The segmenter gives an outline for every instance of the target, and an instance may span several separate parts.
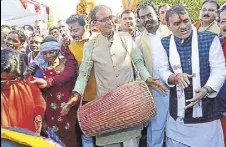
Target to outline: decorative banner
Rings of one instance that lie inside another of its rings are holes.
[[[40,6],[40,13],[43,14],[48,13],[46,11],[46,7]]]
[[[37,13],[40,11],[40,6],[38,4],[34,4],[35,10]]]
[[[25,4],[27,5],[27,8],[25,9],[27,9],[33,13],[36,13],[34,5],[30,3]]]
[[[49,16],[50,13],[50,11],[49,7],[46,7],[46,12]]]
[[[130,10],[134,11],[135,10],[138,3],[138,0],[122,0],[122,4],[123,10]]]
[[[24,9],[28,9],[27,8],[33,12],[34,11],[37,13],[39,13],[41,9],[41,7],[44,7],[46,13],[49,15],[50,11],[49,7],[35,2],[26,0],[19,0],[24,8]],[[31,8],[32,7],[34,8]]]
[[[25,10],[27,7],[27,5],[26,0],[20,0],[20,1],[24,8]]]

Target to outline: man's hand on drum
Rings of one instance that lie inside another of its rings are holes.
[[[152,87],[160,91],[160,92],[164,92],[164,93],[168,91],[167,88],[165,88],[159,81],[158,83],[159,79],[158,78],[150,77],[146,80],[147,85]]]

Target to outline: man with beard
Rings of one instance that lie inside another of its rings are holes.
[[[201,19],[200,23],[198,22],[195,23],[195,25],[198,30],[202,32],[204,31],[213,33],[217,35],[220,33],[220,30],[218,25],[217,24],[216,18],[217,14],[217,10],[219,9],[219,5],[216,1],[210,0],[206,1],[205,0],[202,4],[201,10],[200,13]]]
[[[159,67],[160,75],[164,82],[170,86],[169,113],[166,128],[166,135],[167,137],[166,142],[168,147],[189,147],[187,146],[196,147],[224,147],[223,133],[220,118],[221,114],[220,109],[220,100],[217,95],[224,82],[226,70],[225,67],[225,61],[221,45],[218,37],[211,33],[205,32],[198,32],[192,25],[191,19],[185,7],[181,6],[174,6],[166,12],[166,19],[168,27],[174,35],[162,38],[162,48],[159,49]]]
[[[226,3],[225,3],[220,10],[220,20],[219,24],[221,32],[222,37],[221,38],[222,46],[224,54],[225,60],[226,58]],[[222,110],[223,114],[223,118],[222,116],[221,120],[224,133],[224,140],[226,144],[226,79],[225,82],[223,86],[220,91],[218,97],[219,95],[222,99],[221,105],[222,103],[223,105]]]
[[[111,9],[103,5],[99,5],[94,8],[91,13],[91,19],[96,27],[100,32],[98,36],[90,40],[84,44],[83,50],[83,59],[80,66],[79,71],[79,75],[75,85],[74,91],[74,95],[72,103],[66,104],[66,106],[77,102],[83,93],[84,89],[89,78],[90,73],[94,67],[94,73],[96,81],[96,91],[97,97],[103,96],[110,91],[124,84],[129,82],[134,81],[134,74],[132,64],[132,59],[142,78],[147,84],[161,91],[165,90],[163,86],[158,82],[157,83],[156,78],[151,78],[149,73],[145,67],[141,56],[130,34],[126,33],[118,33],[114,32],[114,17],[112,13]],[[111,147],[119,147],[123,144],[124,147],[138,147],[140,134],[142,129],[142,124],[140,124],[135,126],[117,131],[104,134],[96,136],[96,143],[98,146]],[[129,50],[130,54],[127,54]]]
[[[137,46],[141,49],[145,63],[145,65],[148,70],[154,77],[159,78],[158,65],[158,55],[157,57],[158,50],[161,46],[161,33],[157,32],[159,25],[158,19],[157,12],[155,9],[155,6],[151,4],[147,5],[148,4],[144,4],[139,6],[139,10],[138,12],[140,19],[141,22],[146,29],[136,40],[136,42]],[[168,94],[157,90],[150,87],[150,91],[152,92],[155,102],[157,111],[157,115],[150,120],[147,124],[147,147],[162,147],[163,144],[165,127],[166,119],[168,111],[168,104],[169,106],[168,97],[169,99]]]
[[[126,10],[122,12],[121,17],[121,24],[122,30],[123,32],[127,32],[132,35],[132,36],[135,41],[136,36],[135,27],[136,22],[135,21],[135,17],[134,13],[130,10]]]

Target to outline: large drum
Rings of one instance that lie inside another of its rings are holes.
[[[154,101],[152,96],[145,82],[139,80],[134,82],[128,83],[115,89],[100,97],[84,105],[79,107],[78,112],[78,118],[81,129],[85,135],[94,136],[102,134],[116,131],[121,129],[126,128],[132,127],[138,124],[144,123],[154,116],[155,116],[156,112]]]

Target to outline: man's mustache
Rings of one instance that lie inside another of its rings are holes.
[[[80,37],[78,36],[72,36],[72,38],[76,40],[80,39]]]
[[[154,21],[147,21],[146,20],[145,25],[150,24],[154,24]]]
[[[205,15],[202,16],[204,17],[210,17],[209,14],[205,14]]]
[[[184,27],[186,28],[181,28],[180,31],[188,31],[189,29],[189,27]]]

